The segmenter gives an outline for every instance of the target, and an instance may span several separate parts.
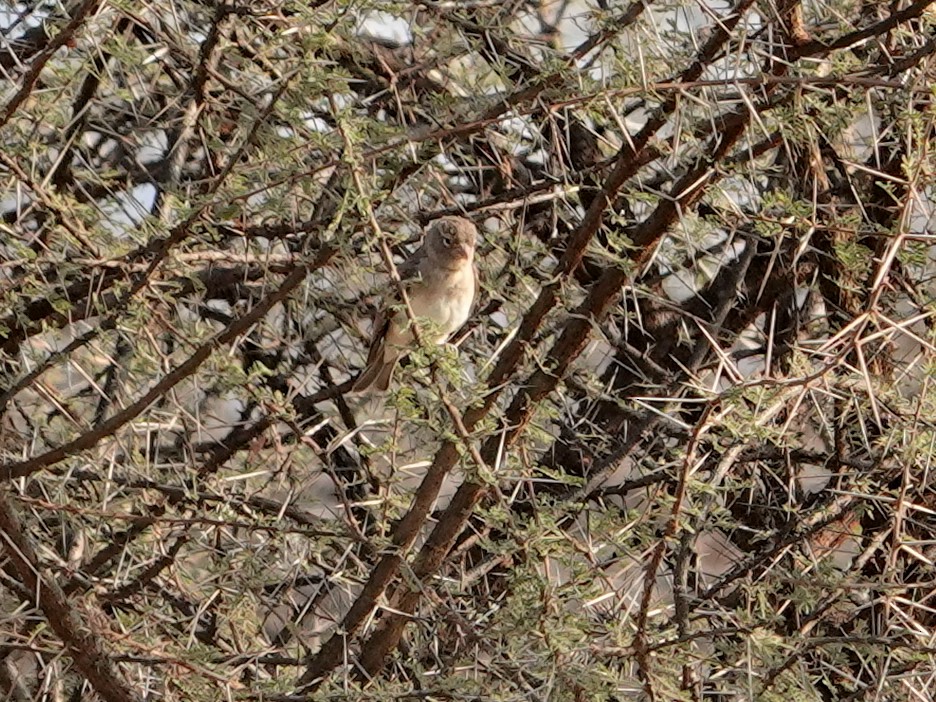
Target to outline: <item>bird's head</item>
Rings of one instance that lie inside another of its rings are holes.
[[[474,254],[477,238],[477,230],[475,226],[470,220],[460,217],[445,217],[434,222],[427,233],[427,245],[432,255],[443,265],[449,264],[456,265],[472,259]]]

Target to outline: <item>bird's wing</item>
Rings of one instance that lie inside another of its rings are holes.
[[[400,276],[401,280],[405,282],[420,277],[422,263],[428,259],[428,256],[425,244],[418,249],[397,267],[397,271]]]
[[[371,364],[374,360],[383,356],[386,338],[393,315],[391,307],[400,305],[401,301],[397,285],[391,281],[387,294],[380,309],[375,316],[373,323],[372,341],[367,360],[367,365]],[[419,279],[421,275],[421,267],[428,258],[426,247],[422,246],[396,267],[403,284]]]

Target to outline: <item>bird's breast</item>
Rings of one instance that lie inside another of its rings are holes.
[[[438,338],[431,340],[441,343],[468,320],[473,302],[474,290],[473,279],[469,276],[455,276],[453,280],[428,281],[414,290],[410,295],[410,304],[415,316],[431,320],[438,329]]]

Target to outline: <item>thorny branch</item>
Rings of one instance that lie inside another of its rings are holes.
[[[786,689],[829,700],[884,686],[897,697],[932,672],[932,652],[917,634],[933,626],[922,587],[933,559],[930,468],[933,354],[927,186],[931,148],[932,2],[859,3],[832,16],[822,5],[742,0],[723,10],[689,4],[677,18],[666,4],[503,3],[471,9],[424,1],[397,18],[408,31],[391,39],[348,3],[219,5],[155,0],[139,10],[80,1],[63,24],[28,7],[6,28],[0,66],[12,76],[0,126],[5,139],[0,257],[0,422],[7,560],[0,572],[11,601],[40,608],[2,630],[0,690],[28,700],[30,664],[68,695],[87,681],[104,699],[134,699],[120,675],[179,699],[201,699],[197,686],[260,700],[458,690],[481,697],[601,699],[676,689],[692,699]],[[387,270],[433,218],[467,211],[484,228],[482,305],[459,340],[459,367],[406,370],[416,381],[369,405],[344,396],[365,344],[362,320],[377,301],[385,271],[366,268],[375,240]],[[887,637],[867,637],[862,627],[894,625]],[[282,680],[296,675],[300,691],[283,696]],[[100,609],[78,604],[93,591]]]

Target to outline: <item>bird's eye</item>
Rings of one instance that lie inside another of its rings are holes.
[[[451,247],[453,242],[451,236],[449,235],[444,235],[443,238],[443,242],[446,247]]]

